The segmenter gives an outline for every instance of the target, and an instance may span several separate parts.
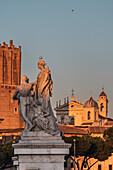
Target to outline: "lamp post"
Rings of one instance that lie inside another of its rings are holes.
[[[76,139],[72,140],[74,141],[74,170],[75,170],[75,145]]]

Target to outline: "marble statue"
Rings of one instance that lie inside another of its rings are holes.
[[[14,101],[15,100],[19,100],[19,109],[22,119],[22,121],[25,121],[25,131],[30,131],[33,127],[33,125],[29,118],[29,111],[30,103],[31,103],[30,99],[32,95],[31,91],[33,88],[33,83],[28,83],[28,77],[25,75],[23,75],[22,78],[22,84],[18,86],[17,87],[17,88],[13,96]]]
[[[52,95],[53,82],[51,78],[51,74],[48,65],[45,69],[46,64],[42,59],[42,57],[40,57],[40,59],[38,62],[38,67],[41,71],[39,73],[37,77],[37,80],[33,83],[28,83],[28,77],[24,75],[23,77],[22,75],[22,84],[18,86],[17,87],[16,91],[13,97],[14,100],[19,100],[19,107],[20,113],[22,117],[22,120],[25,121],[25,130],[23,131],[43,131],[46,133],[53,135],[56,135],[61,132],[60,131],[56,122],[56,119],[53,112],[51,105],[50,98]]]

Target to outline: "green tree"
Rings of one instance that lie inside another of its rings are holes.
[[[4,170],[6,168],[12,167],[13,165],[12,159],[13,153],[12,143],[8,143],[4,144],[0,144],[0,170]]]
[[[109,147],[107,143],[107,142],[102,139],[103,138],[97,137],[86,136],[82,137],[75,137],[74,136],[67,138],[68,137],[64,137],[65,142],[73,144],[72,145],[70,149],[70,154],[66,156],[67,160],[69,157],[74,161],[73,157],[74,155],[74,144],[73,140],[76,139],[76,150],[75,148],[76,157],[83,156],[84,158],[82,162],[81,168],[79,162],[80,161],[75,162],[77,166],[78,170],[83,170],[83,167],[86,165],[89,167],[86,169],[90,170],[93,165],[97,163],[99,161],[103,161],[109,158],[107,157],[111,155],[110,145]],[[94,164],[90,165],[89,166],[88,161],[90,158],[94,158],[98,160],[94,162]]]
[[[107,143],[110,147],[112,154],[113,152],[113,127],[110,127],[110,128],[104,131],[103,137]]]

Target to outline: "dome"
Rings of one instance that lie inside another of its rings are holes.
[[[98,108],[98,105],[96,101],[94,101],[94,98],[93,100],[92,95],[89,100],[85,102],[85,107],[93,107]]]

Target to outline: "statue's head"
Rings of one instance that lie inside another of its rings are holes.
[[[23,75],[21,79],[22,79],[22,83],[26,82],[27,84],[29,80],[29,78],[25,75]]]
[[[39,69],[44,68],[45,68],[46,63],[42,60],[41,61],[42,57],[41,55],[39,58],[40,60],[38,62],[38,67]]]

